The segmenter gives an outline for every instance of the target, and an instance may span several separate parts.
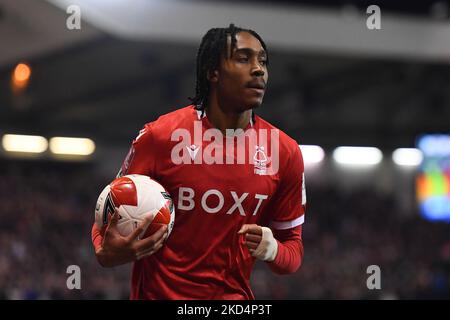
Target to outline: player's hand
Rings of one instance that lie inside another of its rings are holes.
[[[159,250],[163,245],[167,237],[167,226],[163,226],[150,236],[146,238],[139,240],[138,237],[145,229],[149,223],[148,221],[142,222],[130,235],[125,237],[120,234],[117,228],[117,224],[119,219],[117,212],[110,219],[105,231],[101,248],[96,254],[100,264],[106,267],[111,267],[131,262],[153,254]]]
[[[274,237],[272,232],[270,228],[264,227],[254,224],[244,224],[238,232],[238,234],[243,234],[245,238],[245,244],[249,250],[252,256],[260,260],[269,262],[274,261],[278,251],[278,243]]]

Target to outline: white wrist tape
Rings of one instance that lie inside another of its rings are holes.
[[[278,244],[276,240],[273,236],[271,229],[266,227],[262,227],[262,239],[258,246],[252,254],[252,256],[260,260],[267,261],[269,262],[274,261],[277,254],[278,248]]]

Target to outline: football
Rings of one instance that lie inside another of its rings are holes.
[[[122,236],[127,236],[135,230],[141,222],[146,221],[144,231],[139,235],[139,239],[145,238],[151,235],[159,229],[164,224],[168,226],[168,235],[172,232],[175,216],[175,214],[173,202],[169,194],[161,184],[145,175],[132,174],[117,178],[104,188],[98,198],[95,209],[95,222],[100,229],[107,225],[110,216],[117,212],[119,216],[117,227],[119,232]]]

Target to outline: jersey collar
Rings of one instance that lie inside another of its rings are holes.
[[[197,115],[199,120],[201,120],[206,117],[206,113],[202,110],[200,110],[196,109]],[[250,118],[250,127],[253,127],[253,112],[252,110],[252,114]]]

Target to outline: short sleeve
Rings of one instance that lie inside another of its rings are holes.
[[[290,229],[303,224],[306,207],[306,194],[304,168],[303,159],[300,148],[297,146],[291,149],[287,162],[280,173],[280,179],[279,186],[274,197],[273,196],[271,206],[272,213],[270,221],[270,227],[280,230]]]
[[[152,128],[152,124],[148,123],[142,128],[137,136],[133,141],[127,155],[124,160],[117,177],[120,177],[129,174],[140,174],[150,176],[154,176],[155,166],[155,150],[154,146]]]

